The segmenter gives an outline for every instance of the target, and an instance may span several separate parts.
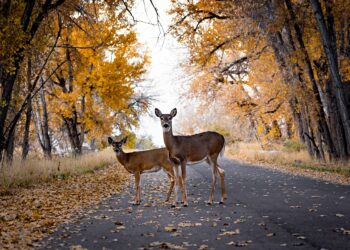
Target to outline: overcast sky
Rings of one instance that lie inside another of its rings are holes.
[[[159,27],[141,22],[137,22],[136,29],[138,35],[139,41],[148,49],[151,60],[146,80],[142,85],[142,90],[154,96],[157,100],[153,102],[150,110],[150,114],[146,115],[141,118],[140,126],[136,133],[151,136],[155,144],[159,146],[164,145],[160,123],[158,119],[154,114],[154,108],[157,107],[164,113],[169,113],[175,106],[180,113],[183,109],[179,97],[186,83],[187,78],[180,65],[186,57],[186,51],[185,47],[181,45],[170,35],[162,36],[165,35],[159,32]],[[134,13],[135,18],[142,21],[156,23],[156,15],[150,3],[146,0],[144,5],[142,0],[136,0],[137,7]],[[160,16],[160,21],[165,31],[168,29],[171,19],[167,13],[170,1],[164,0],[154,0]],[[173,123],[176,127],[176,118]]]

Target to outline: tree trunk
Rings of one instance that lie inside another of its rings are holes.
[[[40,97],[42,105],[43,116],[42,123],[42,136],[44,148],[44,150],[43,150],[45,158],[51,159],[52,157],[52,149],[51,142],[49,134],[49,129],[48,118],[47,107],[44,90],[45,89],[41,88],[40,93]],[[43,81],[43,79],[40,80]]]
[[[63,120],[67,131],[70,144],[74,155],[81,155],[82,153],[82,148],[83,140],[82,142],[83,137],[81,135],[82,132],[79,132],[78,129],[77,118],[76,111],[73,111],[73,117],[67,118],[63,117]]]
[[[350,116],[346,106],[346,100],[344,90],[342,83],[338,65],[337,56],[337,52],[335,35],[334,26],[334,19],[331,10],[330,2],[326,1],[326,9],[327,15],[328,27],[327,27],[324,15],[319,0],[310,0],[311,4],[317,23],[325,53],[332,81],[332,88],[334,92],[336,103],[340,114],[341,122],[342,126],[343,126],[347,158],[349,157],[350,151]]]
[[[52,150],[51,141],[49,133],[48,116],[44,90],[42,88],[40,91],[40,95],[37,99],[36,97],[36,102],[37,106],[35,114],[36,114],[36,121],[35,125],[38,140],[40,144],[45,158],[50,159],[52,158]]]
[[[11,132],[8,136],[8,142],[5,149],[5,161],[9,163],[12,163],[13,159],[14,150],[15,146],[15,134],[16,130],[15,129],[11,131]]]
[[[30,100],[27,106],[25,122],[24,132],[23,136],[22,151],[22,160],[24,160],[26,159],[29,152],[30,147],[29,145],[29,141],[30,127],[32,115],[32,104],[31,100]]]
[[[12,92],[18,70],[16,70],[16,72],[12,75],[10,75],[6,74],[6,78],[3,82],[2,80],[3,86],[1,101],[2,105],[0,105],[0,159],[2,159],[2,154],[5,149],[6,151],[6,145],[9,140],[9,135],[4,134],[6,126],[6,122],[12,96]]]
[[[26,159],[29,152],[29,139],[30,127],[32,115],[32,103],[31,98],[28,102],[27,107],[26,114],[24,131],[22,147],[22,160],[24,160]],[[31,88],[31,70],[32,66],[31,63],[31,59],[29,55],[28,59],[27,68],[27,79],[26,83],[28,92],[30,92]]]

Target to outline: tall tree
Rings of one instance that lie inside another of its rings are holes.
[[[339,89],[344,88],[344,84],[340,81],[335,85],[341,88],[328,87],[333,86],[336,79],[327,77],[331,75],[324,66],[324,58],[328,58],[325,52],[318,49],[324,43],[318,35],[319,27],[315,21],[313,10],[308,1],[280,1],[272,0],[250,1],[187,1],[173,1],[173,7],[170,13],[174,16],[172,32],[179,40],[188,46],[191,54],[189,64],[198,68],[198,80],[194,80],[191,91],[197,93],[213,96],[221,96],[220,90],[231,91],[224,86],[228,83],[243,84],[244,88],[230,88],[234,94],[230,96],[238,105],[240,112],[250,114],[246,117],[256,124],[260,123],[266,128],[261,131],[268,131],[276,125],[275,121],[287,120],[289,116],[293,117],[300,140],[306,143],[310,154],[318,159],[325,160],[347,159],[349,155],[349,144],[345,134],[347,125],[346,110],[349,101],[338,93]],[[332,9],[344,8],[346,1],[337,2],[325,1],[324,9],[327,14],[327,23],[326,27],[331,34],[329,40],[333,46],[334,63],[337,63],[337,49],[344,52],[345,43],[344,38],[344,20],[348,20],[349,13],[343,10],[338,12],[336,18],[332,14]],[[269,100],[276,100],[274,112],[264,110],[268,105],[264,99]],[[342,68],[333,70],[346,74],[348,65],[342,57]],[[254,77],[259,68],[265,68],[265,73],[258,77]],[[341,50],[337,44],[337,32],[341,33]],[[280,82],[284,83],[284,91],[276,87]],[[265,58],[270,58],[275,62],[266,64]],[[333,106],[333,100],[341,98],[343,102],[336,101]],[[280,109],[285,105],[289,105],[289,109]],[[210,85],[210,91],[197,91],[207,89]],[[238,96],[245,97],[240,102]],[[332,113],[329,109],[335,107]],[[247,94],[248,85],[250,89]],[[240,96],[237,91],[241,92]]]

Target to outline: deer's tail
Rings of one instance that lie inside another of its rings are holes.
[[[225,138],[224,141],[223,146],[220,152],[220,157],[223,157],[224,156],[225,148]]]

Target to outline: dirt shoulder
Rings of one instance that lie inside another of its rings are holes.
[[[0,196],[0,226],[1,230],[0,239],[0,249],[25,249],[37,247],[39,239],[52,232],[58,225],[66,222],[70,219],[79,216],[83,208],[87,208],[99,203],[102,200],[120,191],[128,176],[125,170],[119,165],[114,165],[83,175],[70,177],[64,180],[54,180],[47,183],[43,183],[27,188],[15,188]]]

